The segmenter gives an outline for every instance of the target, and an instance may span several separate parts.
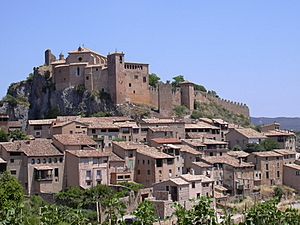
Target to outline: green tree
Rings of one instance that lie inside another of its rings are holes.
[[[174,110],[175,115],[178,117],[184,117],[184,116],[189,114],[189,111],[187,107],[182,105],[174,107],[173,112]]]
[[[157,217],[155,211],[155,209],[152,203],[148,201],[143,201],[138,207],[133,214],[135,215],[138,220],[133,224],[138,225],[152,225],[156,220],[157,222]]]
[[[152,72],[149,76],[149,85],[156,88],[157,87],[160,80],[160,78],[157,74],[153,73]]]
[[[264,150],[269,151],[274,149],[278,149],[280,148],[278,142],[274,141],[276,140],[269,139],[267,139],[261,142],[263,143],[259,144],[263,147]]]
[[[8,134],[2,129],[0,129],[0,142],[7,142],[8,140]]]
[[[207,92],[206,88],[202,85],[196,84],[194,84],[194,89],[198,91]]]
[[[126,205],[120,200],[120,196],[117,195],[119,194],[115,194],[115,195],[111,197],[105,201],[106,211],[105,209],[106,215],[106,219],[104,224],[114,225],[121,224],[122,224],[122,219],[125,214]]]
[[[14,130],[10,132],[9,131],[8,137],[14,141],[17,140],[28,140],[28,136],[23,132],[20,130]]]
[[[173,87],[179,87],[179,85],[180,83],[185,81],[184,76],[183,75],[179,75],[172,78],[173,79],[172,83],[171,83]]]

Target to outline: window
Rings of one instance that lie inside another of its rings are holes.
[[[86,181],[87,186],[90,186],[91,185],[91,181]]]
[[[146,83],[147,81],[146,77],[143,77],[143,82]]]
[[[174,160],[172,159],[167,159],[167,163],[168,165],[172,165],[174,162]]]
[[[81,68],[77,67],[77,76],[80,76],[80,69]]]
[[[170,168],[169,170],[169,174],[172,174],[172,170]]]
[[[89,77],[87,75],[86,80],[89,80]]]
[[[147,174],[150,175],[150,170],[147,170]]]
[[[92,129],[92,134],[95,134],[96,133],[96,129]]]
[[[129,87],[131,87],[131,83],[129,83]]]
[[[166,186],[166,191],[169,191],[169,186]]]
[[[82,57],[79,57],[78,60],[80,63],[82,61]]]
[[[43,163],[44,165],[47,161],[46,158],[43,158]]]
[[[59,177],[59,170],[60,169],[56,168],[54,170],[54,175],[55,177]]]
[[[266,179],[269,179],[269,172],[266,172]]]
[[[48,163],[52,163],[52,158],[48,158]]]
[[[10,163],[14,163],[14,159],[12,157],[10,160]]]
[[[31,162],[31,164],[35,164],[35,159],[32,159]]]
[[[54,158],[54,163],[57,163],[58,159],[57,161],[57,158]]]
[[[195,182],[192,182],[192,187],[194,190],[195,186]]]
[[[101,170],[97,170],[97,178],[100,178],[102,175]]]
[[[201,197],[200,193],[197,193],[197,198],[200,198]]]
[[[91,179],[91,170],[87,170],[86,173],[86,179]]]
[[[145,164],[145,160],[143,160],[143,164]]]
[[[156,166],[158,167],[162,167],[163,166],[163,162],[162,159],[157,159],[156,162]]]
[[[41,162],[41,160],[39,159],[37,159],[37,164],[40,164]]]
[[[277,171],[277,178],[280,178],[280,171]]]
[[[150,164],[150,160],[147,161],[148,165]]]
[[[11,175],[16,175],[16,170],[10,170]]]
[[[119,56],[119,61],[121,65],[123,60],[122,56]]]
[[[162,170],[159,170],[159,174],[162,174]]]
[[[137,170],[137,174],[140,175],[140,170]]]
[[[128,151],[128,156],[129,158],[133,158],[133,152],[132,151]]]
[[[269,170],[268,164],[266,164],[266,170]]]

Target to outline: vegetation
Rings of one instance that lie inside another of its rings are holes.
[[[126,187],[130,189],[130,190],[135,192],[136,194],[140,189],[144,188],[144,185],[138,183],[130,182],[121,182],[118,184]]]
[[[196,101],[195,104],[195,110],[191,113],[191,118],[196,119],[203,118],[201,117],[212,118],[221,118],[230,123],[234,123],[246,127],[250,126],[250,120],[243,115],[241,114],[234,114],[228,110],[221,106],[213,102],[207,103],[200,103]]]
[[[178,117],[183,117],[189,114],[189,111],[187,107],[182,105],[174,107],[173,112],[174,110],[174,114]]]
[[[198,91],[207,92],[207,90],[203,85],[195,84],[194,86],[194,90]]]
[[[113,115],[109,112],[99,112],[92,114],[91,117],[110,117]]]
[[[133,224],[136,225],[151,225],[155,222],[156,222],[158,218],[157,217],[155,211],[155,209],[152,203],[146,200],[147,201],[142,202],[134,212],[133,214],[134,214],[137,219],[137,221]]]
[[[149,85],[155,88],[158,87],[158,84],[160,80],[160,78],[157,74],[153,73],[152,72],[149,76]]]
[[[84,85],[85,84],[81,84],[76,87],[76,91],[79,95],[83,95],[86,90],[86,89]]]
[[[7,142],[9,140],[7,132],[6,132],[2,129],[0,129],[0,142]]]
[[[185,81],[184,76],[183,75],[180,75],[176,76],[172,78],[173,80],[171,84],[172,84],[173,88],[179,87],[180,83]]]
[[[250,153],[252,152],[261,151],[268,151],[276,149],[279,149],[279,144],[274,140],[270,139],[266,139],[259,144],[254,143],[252,144],[247,144],[247,149],[246,147],[245,151]]]
[[[9,132],[8,136],[10,140],[12,139],[13,141],[18,140],[28,140],[28,137],[23,131],[19,130],[14,130],[10,132]]]
[[[61,114],[59,109],[58,107],[54,107],[50,109],[47,114],[45,118],[48,119],[58,118],[56,117],[61,115],[59,114]]]
[[[217,91],[211,90],[207,92],[208,94],[214,97],[219,98],[219,95],[215,92]]]

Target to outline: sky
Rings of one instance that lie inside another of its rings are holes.
[[[163,81],[170,80],[177,75],[184,75],[185,79],[204,85],[209,90],[214,90],[223,98],[245,103],[250,107],[251,116],[266,116],[270,117],[283,116],[295,117],[300,116],[299,92],[300,78],[300,1],[258,0],[245,1],[237,0],[213,0],[209,1],[199,0],[189,0],[185,1],[173,0],[126,0],[111,0],[107,1],[97,0],[82,1],[72,0],[54,0],[50,1],[32,0],[13,0],[1,2],[0,26],[1,30],[0,37],[0,96],[5,96],[7,88],[10,83],[26,79],[33,67],[44,64],[44,51],[49,48],[57,56],[62,52],[66,56],[68,51],[77,49],[79,44],[105,55],[116,50],[125,52],[125,61],[150,63],[150,72],[158,74]]]

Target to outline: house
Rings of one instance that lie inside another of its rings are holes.
[[[28,120],[27,134],[32,136],[36,138],[52,138],[51,128],[52,124],[56,119],[42,119],[40,120]]]
[[[65,157],[66,161],[65,165],[66,169],[66,188],[74,186],[78,186],[84,189],[87,189],[98,185],[99,184],[108,185],[108,161],[109,155],[101,151],[95,150],[65,150]]]
[[[241,149],[242,150],[248,149],[249,145],[255,144],[259,144],[263,141],[267,139],[267,137],[263,134],[251,128],[233,128],[227,133],[226,138],[228,142],[230,150],[236,147]]]
[[[145,142],[146,140],[147,142],[147,137],[148,129],[151,127],[169,127],[173,132],[173,137],[180,140],[181,139],[185,138],[185,122],[182,120],[167,118],[161,118],[163,119],[157,118],[152,118],[148,119],[142,119],[139,123],[140,128],[141,126],[141,136]]]
[[[228,146],[227,148],[228,143],[227,142],[210,139],[204,138],[200,138],[202,139],[186,139],[182,140],[183,143],[195,149],[195,150],[200,151],[203,155],[203,157],[208,156],[220,156],[225,155],[228,150]]]
[[[274,151],[265,151],[261,152],[253,152],[248,156],[247,160],[248,162],[252,162],[254,165],[254,180],[255,186],[264,185],[282,185],[282,181],[283,161],[283,155],[278,153]]]
[[[277,142],[278,145],[280,149],[285,149],[289,150],[296,151],[296,137],[295,133],[289,131],[279,130],[270,130],[266,132],[264,132],[264,134],[267,138],[276,142]]]
[[[172,144],[176,145],[181,144],[181,141],[179,139],[173,138],[156,138],[149,140],[148,145],[152,147],[159,147],[166,144]]]
[[[228,133],[229,129],[229,123],[225,121],[222,119],[214,119],[204,118],[200,118],[199,120],[210,124],[216,127],[219,127],[220,129],[221,141],[226,141],[226,134]]]
[[[150,127],[148,130],[146,140],[147,138],[147,142],[151,142],[149,141],[156,138],[175,138],[174,135],[174,129],[170,127],[166,126],[162,126],[158,127]]]
[[[207,139],[210,139],[217,140],[221,141],[222,137],[221,138],[221,133],[220,128],[210,124],[206,122],[200,121],[198,121],[194,123],[186,123],[185,126],[186,138],[194,139],[198,139],[203,137]]]
[[[238,159],[238,160],[242,160],[243,162],[247,162],[247,158],[250,154],[244,151],[228,151],[227,154],[228,155]]]
[[[287,164],[283,165],[283,185],[285,185],[294,189],[300,192],[300,166],[299,162],[295,162],[297,163]]]
[[[88,125],[77,121],[75,120],[71,121],[61,122],[53,122],[51,129],[52,129],[52,135],[61,134],[85,134],[86,136],[87,132],[87,127]]]
[[[62,190],[64,174],[64,155],[53,145],[51,140],[47,139],[38,139],[32,140],[0,143],[1,157],[7,161],[7,170],[20,181],[29,195],[36,194],[43,194],[56,193]]]
[[[296,158],[296,152],[292,150],[280,149],[275,149],[274,152],[281,154],[283,157],[283,162],[284,166],[286,164],[293,164],[295,162]]]
[[[53,136],[53,143],[59,150],[63,152],[66,150],[75,150],[92,149],[96,149],[97,147],[97,143],[88,136],[83,134],[58,134]]]

